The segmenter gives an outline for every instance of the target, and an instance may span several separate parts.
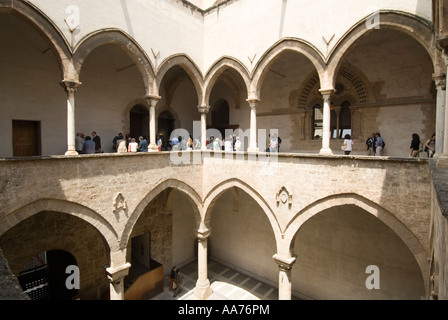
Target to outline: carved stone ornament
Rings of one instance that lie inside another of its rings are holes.
[[[276,195],[276,197],[277,207],[281,202],[281,204],[285,204],[287,203],[289,207],[292,205],[292,194],[288,191],[286,187],[283,186]]]
[[[119,192],[115,197],[113,203],[113,211],[114,213],[117,217],[118,219],[119,212],[123,210],[127,216],[127,204],[125,199],[121,192]]]

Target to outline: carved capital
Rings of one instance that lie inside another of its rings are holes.
[[[105,267],[106,274],[110,282],[115,284],[120,282],[124,280],[124,278],[128,275],[131,264],[129,263],[125,263],[125,264],[121,266],[116,268],[112,268],[108,266]]]
[[[63,87],[67,94],[72,94],[76,93],[77,89],[82,83],[75,80],[71,80],[65,79],[60,82],[61,86]]]
[[[198,229],[197,232],[197,237],[199,241],[206,241],[210,235],[211,233],[211,229]]]
[[[432,77],[433,80],[435,84],[437,90],[446,90],[446,76],[443,74],[438,74],[440,75],[434,74]]]
[[[257,104],[260,100],[255,98],[250,98],[246,100],[248,102],[251,109],[255,109]]]
[[[276,262],[279,267],[279,269],[283,271],[287,271],[291,270],[296,260],[296,258],[295,256],[291,257],[282,257],[277,254],[276,253],[273,257],[274,261]]]
[[[210,106],[206,105],[201,105],[196,108],[198,108],[198,112],[201,114],[207,114],[209,112],[210,108]]]
[[[161,97],[156,95],[147,95],[143,98],[145,99],[149,102],[151,107],[155,107],[157,104],[161,99]]]

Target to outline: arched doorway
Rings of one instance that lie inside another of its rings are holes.
[[[225,137],[225,129],[228,129],[230,124],[229,125],[230,120],[229,111],[229,103],[224,99],[219,99],[215,104],[212,109],[211,112],[212,119],[212,123],[211,127],[220,131],[222,137]]]
[[[170,111],[166,110],[159,115],[158,120],[158,138],[162,138],[162,151],[167,151],[169,145],[168,141],[171,134],[171,132],[173,132],[175,128],[175,118]]]
[[[69,252],[62,250],[52,250],[42,252],[30,259],[23,267],[19,274],[18,279],[21,286],[25,293],[29,296],[31,300],[70,300],[77,296],[78,289],[69,287],[66,284],[67,279],[72,273],[72,271],[66,273],[67,267],[72,266],[78,266],[75,257]]]
[[[137,141],[139,136],[149,137],[149,111],[144,105],[138,104],[131,108],[130,113],[130,134],[132,138],[136,138]]]

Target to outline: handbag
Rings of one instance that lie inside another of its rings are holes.
[[[342,145],[341,148],[342,151],[345,151],[346,147],[346,145]]]

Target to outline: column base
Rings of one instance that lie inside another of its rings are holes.
[[[448,168],[448,153],[444,153],[438,157],[437,163],[437,167],[444,168]]]
[[[159,151],[158,146],[154,144],[150,144],[148,147],[148,152],[157,152]]]
[[[319,153],[321,155],[329,156],[333,155],[333,153],[331,149],[329,148],[322,148]]]
[[[195,296],[202,300],[205,300],[211,296],[213,292],[212,291],[209,280],[207,279],[206,281],[202,282],[199,280],[197,282],[194,291]]]
[[[69,156],[73,156],[78,155],[78,152],[74,150],[69,150],[65,152],[65,155]]]

